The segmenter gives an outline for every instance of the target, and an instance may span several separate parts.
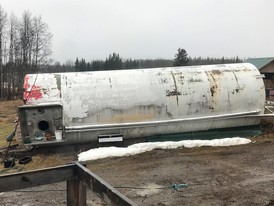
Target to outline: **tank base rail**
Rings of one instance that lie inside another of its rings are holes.
[[[14,191],[15,190],[55,183],[65,181],[67,182],[67,206],[82,206],[86,205],[86,186],[92,191],[98,194],[105,202],[111,205],[128,206],[132,205],[134,206],[138,205],[132,201],[125,196],[101,178],[89,170],[78,162],[67,165],[26,172],[22,172],[18,173],[10,174],[0,176],[0,192]]]

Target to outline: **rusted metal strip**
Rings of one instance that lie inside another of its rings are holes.
[[[29,172],[24,172],[12,174],[4,175],[0,176],[0,192],[3,192],[16,190],[30,187],[34,187],[43,185],[47,184],[51,184],[64,181],[70,180],[75,178],[75,164],[71,164],[69,165],[55,167],[39,170],[37,170]]]

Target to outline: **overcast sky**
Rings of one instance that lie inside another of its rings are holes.
[[[52,58],[57,61],[64,62],[70,59],[75,61],[76,57],[84,58],[88,61],[99,59],[105,59],[110,53],[117,52],[124,58],[138,59],[143,58],[160,58],[173,59],[178,47],[184,48],[191,57],[233,57],[237,55],[241,58],[274,56],[274,0],[268,0],[95,0],[0,0],[0,5],[10,15],[12,11],[17,17],[21,17],[25,9],[33,15],[41,15],[43,21],[47,23],[53,36],[52,53]]]

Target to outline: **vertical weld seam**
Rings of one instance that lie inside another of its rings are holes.
[[[171,70],[171,74],[174,82],[175,90],[175,92],[177,104],[177,107],[179,105],[178,100],[179,102],[178,97],[178,93],[177,86],[176,82],[175,77],[172,71]]]
[[[234,76],[238,87],[239,87],[239,84],[238,79],[236,75],[234,70],[232,68],[232,72]]]

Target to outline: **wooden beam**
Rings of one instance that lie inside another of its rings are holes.
[[[33,171],[17,173],[13,174],[4,175],[0,176],[0,192],[3,192],[16,190],[30,187],[34,187],[42,185],[51,184],[64,181],[70,180],[75,178],[75,164],[71,164],[63,166],[62,166]]]
[[[132,201],[125,196],[117,190],[114,188],[108,183],[94,173],[89,170],[78,162],[75,163],[76,167],[76,173],[80,181],[85,182],[88,187],[94,192],[95,192],[100,195],[101,198],[106,202],[112,204],[110,205],[125,206],[137,206],[137,204]]]

